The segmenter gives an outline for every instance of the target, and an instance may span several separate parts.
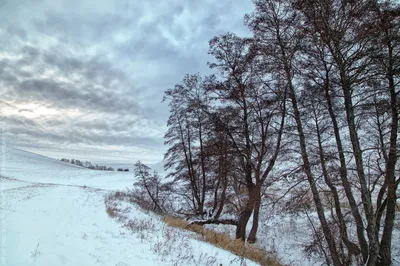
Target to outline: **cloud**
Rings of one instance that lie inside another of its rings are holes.
[[[249,34],[242,24],[243,14],[252,10],[251,0],[191,1],[148,0],[144,1],[114,1],[104,0],[94,1],[62,0],[56,1],[50,0],[36,1],[24,0],[16,1],[2,0],[0,4],[0,45],[4,48],[0,52],[0,92],[3,96],[0,102],[0,126],[7,127],[9,140],[18,146],[55,152],[53,147],[59,147],[60,154],[68,148],[85,153],[85,149],[96,149],[96,153],[104,157],[111,148],[124,159],[133,152],[139,152],[135,155],[139,160],[141,155],[153,161],[161,160],[166,148],[162,144],[168,116],[167,103],[161,103],[164,91],[180,81],[186,73],[210,73],[206,62],[212,59],[207,55],[209,38],[227,31],[233,31],[241,35]]]
[[[60,107],[80,108],[93,111],[111,112],[112,113],[116,111],[127,114],[136,114],[139,112],[137,103],[134,96],[138,89],[134,88],[125,73],[112,67],[111,63],[107,61],[101,61],[97,59],[83,60],[76,58],[53,54],[44,52],[29,46],[25,46],[20,49],[20,53],[24,55],[22,58],[10,59],[4,59],[0,61],[2,68],[0,75],[3,88],[1,90],[12,91],[12,98],[16,98],[23,101],[31,101],[50,102],[56,104]]]

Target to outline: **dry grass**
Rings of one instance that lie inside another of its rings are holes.
[[[111,207],[107,207],[106,210],[107,214],[111,217],[115,217],[117,214],[115,209]]]
[[[118,191],[111,193],[107,195],[105,201],[108,202],[114,202],[118,200],[133,203],[140,207],[143,211],[148,212],[155,213],[153,203],[153,202],[145,199],[147,198],[142,196],[144,195],[138,193],[137,191],[130,190],[127,190],[123,191]]]
[[[255,247],[251,245],[247,245],[240,240],[235,240],[224,234],[215,232],[207,229],[199,225],[192,224],[190,225],[185,221],[181,219],[177,218],[169,217],[164,217],[164,222],[169,226],[183,229],[191,231],[197,233],[198,239],[229,251],[239,256],[239,257],[246,258],[261,264],[262,265],[275,266],[279,266],[281,265],[279,261],[275,256]]]
[[[275,266],[281,266],[280,262],[274,255],[248,244],[247,245],[240,240],[234,240],[225,234],[219,233],[206,229],[202,226],[193,224],[189,225],[186,221],[182,219],[166,216],[162,218],[166,224],[170,227],[178,228],[191,231],[195,233],[197,239],[208,243],[231,252],[243,259],[249,259],[262,265]],[[118,220],[134,232],[145,238],[146,233],[155,230],[153,222],[147,221],[143,221],[128,219],[123,210],[119,209],[115,203],[118,200],[134,203],[145,209],[137,201],[129,192],[121,191],[107,195],[105,200],[106,206],[106,211],[109,216]],[[158,254],[164,255],[171,251],[172,242],[181,241],[177,244],[181,250],[177,250],[179,254],[178,258],[182,262],[192,256],[187,255],[192,252],[188,246],[186,238],[178,237],[175,235],[173,230],[166,230],[164,233],[164,240],[154,246],[154,251]],[[202,254],[198,261],[213,261],[215,255]]]

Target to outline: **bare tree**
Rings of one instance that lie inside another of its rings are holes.
[[[172,89],[167,90],[165,94],[165,100],[169,99],[170,113],[168,124],[169,128],[165,136],[165,144],[169,145],[170,147],[165,155],[165,167],[172,170],[168,175],[178,180],[187,181],[191,195],[190,200],[192,208],[197,215],[202,215],[204,212],[207,190],[207,184],[208,180],[206,168],[206,161],[204,149],[204,143],[207,133],[207,126],[206,116],[202,111],[200,104],[206,104],[206,99],[202,87],[202,78],[198,75],[186,75],[183,80]]]
[[[258,228],[259,214],[262,196],[261,191],[264,184],[273,168],[279,152],[285,117],[285,91],[270,80],[264,72],[260,71],[261,65],[256,59],[251,48],[254,44],[251,39],[243,39],[229,33],[215,38],[210,41],[210,52],[217,60],[209,66],[217,69],[224,78],[223,82],[215,82],[214,86],[209,86],[209,90],[218,102],[216,110],[212,115],[213,119],[221,128],[228,137],[240,163],[240,169],[243,176],[242,181],[247,187],[247,198],[246,203],[238,218],[236,237],[246,240],[246,228],[249,218],[253,213],[253,224],[248,238],[248,242],[255,242]]]
[[[171,189],[167,183],[162,183],[161,177],[156,172],[150,173],[151,168],[138,161],[134,166],[134,173],[137,180],[133,185],[137,188],[143,189],[149,197],[153,205],[153,210],[159,213],[166,213],[167,211],[164,205],[165,201],[165,197],[164,193]]]

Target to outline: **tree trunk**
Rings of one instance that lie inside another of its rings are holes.
[[[391,265],[391,241],[396,209],[396,191],[397,187],[395,179],[395,170],[397,158],[397,144],[398,124],[399,116],[397,108],[397,99],[396,95],[392,61],[393,53],[391,43],[388,44],[389,50],[389,72],[387,76],[388,78],[391,101],[391,122],[390,147],[387,165],[386,166],[385,182],[387,183],[387,202],[385,222],[380,245],[380,249],[381,265],[386,266]]]
[[[289,93],[293,108],[295,121],[297,126],[297,131],[299,135],[300,149],[303,162],[303,168],[310,186],[319,219],[320,220],[325,239],[327,243],[334,266],[338,266],[342,264],[341,263],[337,251],[336,244],[334,240],[333,236],[325,216],[324,209],[313,174],[312,173],[307,150],[306,147],[306,143],[300,113],[298,107],[297,100],[291,77],[290,69],[286,64],[285,69],[289,89]],[[283,52],[283,56],[286,57],[284,51]],[[282,46],[282,51],[284,49]]]
[[[198,122],[199,124],[199,134],[200,150],[200,154],[202,178],[201,195],[201,204],[202,206],[201,211],[203,214],[204,210],[204,206],[203,208],[205,202],[206,190],[207,185],[205,163],[205,158],[203,140],[203,135],[201,123],[200,118]]]
[[[223,187],[222,190],[221,195],[219,201],[219,206],[217,211],[214,216],[214,219],[218,219],[220,216],[223,210],[225,204],[226,198],[226,192],[228,184],[228,178],[225,176],[224,175],[222,182]]]
[[[255,191],[255,186],[253,185],[248,187],[248,200],[245,207],[240,214],[237,226],[236,233],[236,239],[240,239],[243,241],[247,240],[246,239],[246,227],[254,208],[255,199],[254,195]]]
[[[341,256],[345,262],[350,260],[351,256],[360,254],[360,250],[356,244],[352,243],[348,237],[347,229],[345,220],[342,213],[340,199],[336,186],[332,182],[328,173],[325,154],[322,142],[321,132],[320,128],[317,114],[314,106],[312,106],[313,113],[315,121],[316,132],[317,138],[320,161],[323,176],[325,182],[329,188],[331,192],[332,196],[334,200],[334,207],[338,221],[338,224],[340,233],[340,237],[342,241],[345,245],[348,251],[348,254],[350,258],[346,259],[346,256],[344,252],[342,252]]]
[[[332,101],[329,90],[329,83],[324,84],[325,96],[328,108],[328,112],[332,122],[336,144],[338,150],[338,154],[340,163],[340,176],[344,190],[350,206],[352,214],[355,220],[358,240],[361,250],[364,263],[368,258],[368,244],[365,238],[364,231],[364,226],[361,215],[358,208],[357,203],[355,199],[351,189],[351,185],[348,179],[347,174],[346,161],[338,124],[336,117],[334,113]],[[329,75],[330,74],[326,73],[325,82],[329,82]]]
[[[256,241],[256,237],[258,229],[259,221],[259,216],[261,201],[261,184],[257,184],[254,189],[254,203],[253,218],[252,227],[248,237],[248,242],[251,243],[255,243]]]
[[[341,83],[344,99],[346,115],[350,137],[352,148],[361,189],[361,195],[365,213],[367,220],[367,232],[369,240],[369,249],[367,262],[366,266],[375,266],[377,262],[379,253],[378,231],[372,205],[371,194],[368,188],[364,171],[363,157],[355,122],[355,118],[354,107],[352,101],[352,92],[350,83],[345,72],[345,66],[341,60],[337,58],[337,62],[340,68],[340,73]]]

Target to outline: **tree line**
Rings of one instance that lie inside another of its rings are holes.
[[[168,102],[170,110],[165,143],[169,147],[165,157],[165,167],[168,171],[168,189],[147,185],[150,176],[154,179],[152,184],[160,184],[158,177],[150,175],[137,165],[136,174],[145,178],[141,182],[153,196],[152,200],[158,209],[165,210],[156,199],[162,192],[168,190],[179,196],[184,205],[174,212],[204,218],[197,223],[232,224],[236,226],[236,237],[251,243],[256,241],[261,205],[270,186],[278,181],[290,188],[300,185],[302,194],[292,195],[297,203],[305,205],[309,199],[311,209],[317,214],[319,224],[314,230],[317,246],[328,265],[391,265],[391,252],[398,188],[400,181],[398,132],[400,95],[398,86],[400,69],[399,28],[400,9],[395,1],[352,0],[254,0],[255,11],[245,15],[244,23],[253,36],[244,38],[229,32],[212,38],[209,43],[209,53],[214,59],[208,66],[216,71],[214,75],[185,74],[181,82],[165,92],[164,100]],[[252,215],[253,219],[248,235],[245,229]],[[234,214],[234,218],[225,218],[225,213]]]
[[[96,165],[93,164],[89,161],[81,161],[77,159],[69,159],[63,158],[59,160],[61,161],[69,163],[76,165],[94,170],[111,171],[115,171],[114,168],[96,164]],[[123,171],[124,169],[119,170],[118,168],[118,171]]]

